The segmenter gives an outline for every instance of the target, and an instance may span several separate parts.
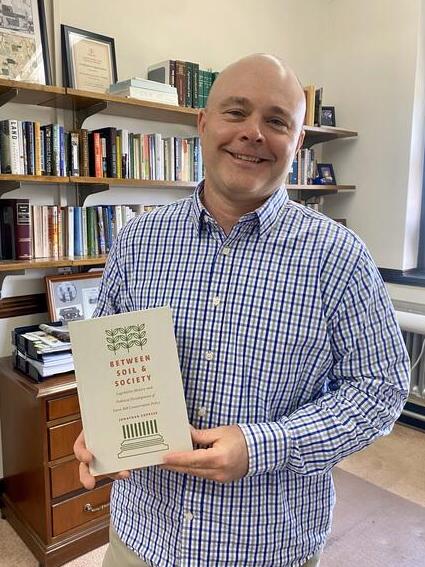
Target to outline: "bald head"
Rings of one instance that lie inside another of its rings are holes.
[[[262,85],[272,86],[277,94],[281,94],[288,102],[294,114],[294,118],[300,130],[304,121],[305,109],[305,98],[302,86],[299,80],[292,69],[281,59],[272,55],[266,54],[254,54],[245,57],[229,65],[219,74],[212,87],[209,94],[207,104],[207,108],[214,107],[222,97],[224,91],[236,86],[240,83],[247,80],[252,81],[258,84],[261,89]]]

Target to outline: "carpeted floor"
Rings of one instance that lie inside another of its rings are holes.
[[[337,503],[334,514],[333,529],[324,552],[320,567],[419,567],[425,565],[425,508],[355,476],[337,468],[333,471],[337,494]]]
[[[425,434],[397,424],[391,435],[378,441],[373,445],[360,453],[350,456],[333,471],[337,494],[337,503],[334,514],[333,530],[322,557],[321,567],[422,567],[425,563]],[[38,563],[6,521],[0,519],[0,567],[37,567]],[[68,563],[65,567],[101,567],[106,545]]]

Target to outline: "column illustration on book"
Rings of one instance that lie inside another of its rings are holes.
[[[122,458],[148,453],[160,451],[164,451],[169,449],[169,445],[164,443],[164,437],[158,432],[157,419],[132,423],[123,425],[122,428],[124,439],[121,445],[121,449],[117,457]]]
[[[171,311],[169,305],[138,311],[126,312],[69,323],[83,427],[87,446],[94,456],[90,464],[91,474],[106,474],[120,470],[162,464],[165,455],[171,451],[189,451],[193,450]]]

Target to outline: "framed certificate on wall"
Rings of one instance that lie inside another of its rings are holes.
[[[117,82],[117,71],[114,39],[106,36],[68,26],[62,24],[62,45],[64,84],[69,87],[81,90],[105,93],[113,83]]]

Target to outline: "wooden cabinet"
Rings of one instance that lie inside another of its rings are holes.
[[[81,429],[81,422],[74,375],[70,373],[51,378],[40,384],[33,383],[22,374],[15,371],[9,358],[0,359],[0,406],[4,476],[1,487],[2,514],[9,521],[37,558],[43,567],[56,567],[108,541],[110,478],[103,478],[92,491],[85,491],[79,483],[78,463],[73,456],[73,444]]]

